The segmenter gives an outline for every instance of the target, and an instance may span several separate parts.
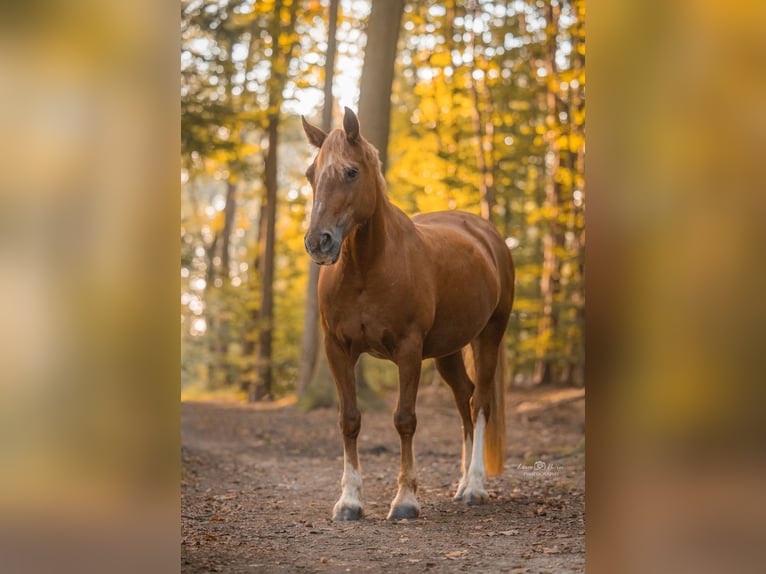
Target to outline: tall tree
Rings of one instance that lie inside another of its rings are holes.
[[[317,361],[319,345],[319,336],[317,288],[319,273],[319,265],[309,260],[309,271],[306,300],[306,308],[302,338],[301,353],[298,381],[298,397],[303,396],[314,375]],[[324,99],[321,127],[325,133],[329,132],[332,126],[333,94],[333,83],[337,40],[336,34],[339,6],[339,0],[330,0],[327,49],[325,60]]]
[[[267,132],[268,146],[264,161],[264,183],[265,193],[262,204],[259,249],[259,259],[262,281],[262,297],[258,317],[259,333],[256,366],[257,378],[250,386],[248,398],[251,402],[266,397],[273,398],[272,379],[272,350],[274,322],[274,285],[275,239],[278,182],[277,178],[279,130],[284,91],[289,65],[298,42],[295,27],[299,4],[298,0],[275,0],[272,19],[268,30],[271,41],[270,69],[267,118]],[[283,21],[283,14],[286,10],[287,21]]]
[[[405,0],[373,0],[371,13],[367,29],[367,43],[360,85],[360,95],[358,111],[359,121],[363,128],[364,137],[378,149],[384,175],[387,167],[387,152],[390,128],[391,95],[398,41]]]
[[[217,280],[220,280],[222,292],[228,292],[230,268],[230,248],[232,229],[236,211],[237,176],[232,168],[227,181],[226,198],[223,212],[224,216],[223,228],[220,233],[221,243],[221,256],[215,256],[218,236],[214,239],[212,253],[209,263],[211,272],[220,267],[220,277],[213,277],[212,286],[216,286]],[[228,386],[232,383],[234,379],[232,370],[227,363],[227,358],[229,346],[229,314],[226,306],[227,300],[223,299],[221,311],[211,318],[211,331],[215,330],[215,336],[211,338],[210,382],[212,387],[218,388]]]
[[[367,41],[361,78],[358,116],[364,136],[378,150],[383,174],[385,175],[387,166],[387,153],[390,130],[391,96],[398,41],[406,0],[372,0],[371,13],[366,30]],[[358,390],[361,400],[369,400],[373,398],[364,371],[363,362],[358,361],[355,372]]]
[[[482,53],[479,49],[476,30],[478,21],[482,19],[482,7],[476,0],[471,0],[468,5],[470,24],[469,41],[467,47],[470,51],[471,57],[470,74],[467,76],[473,105],[471,111],[474,134],[477,142],[476,147],[476,161],[479,178],[480,210],[482,217],[491,221],[494,208],[496,202],[493,181],[492,167],[494,163],[492,159],[494,127],[492,121],[492,115],[491,94],[483,83],[485,76],[485,66],[481,64]]]

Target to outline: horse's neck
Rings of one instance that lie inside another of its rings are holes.
[[[396,237],[400,235],[402,230],[413,225],[410,219],[402,212],[390,203],[384,188],[377,187],[376,208],[370,219],[365,223],[356,227],[346,243],[344,257],[349,268],[359,272],[363,275],[383,257],[390,242]]]

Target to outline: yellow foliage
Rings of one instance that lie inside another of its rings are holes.
[[[573,180],[572,172],[568,168],[560,167],[556,174],[556,182],[566,189],[570,188],[572,184]]]
[[[223,211],[217,211],[213,217],[210,221],[209,226],[213,234],[215,234],[222,230],[224,224],[225,218]]]
[[[585,144],[585,138],[577,133],[572,133],[569,137],[569,148],[568,146],[569,151],[573,153],[577,153]]]
[[[438,51],[433,53],[430,59],[431,66],[435,68],[443,68],[451,64],[451,56],[449,52],[443,51]]]
[[[249,218],[246,213],[241,211],[237,212],[235,224],[236,228],[245,230],[245,231],[249,230],[251,226],[251,222]]]

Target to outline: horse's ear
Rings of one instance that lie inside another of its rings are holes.
[[[321,148],[321,147],[327,136],[327,134],[319,128],[309,123],[302,114],[301,117],[303,128],[309,142],[317,148]]]
[[[358,118],[350,108],[346,107],[345,108],[343,123],[344,130],[346,133],[346,137],[349,143],[355,143],[359,138],[359,132],[360,130]]]

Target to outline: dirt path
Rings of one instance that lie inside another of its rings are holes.
[[[338,494],[343,455],[335,410],[325,409],[303,414],[293,407],[279,409],[229,403],[183,403],[182,408],[182,571],[190,573],[213,572],[584,572],[584,401],[579,390],[549,389],[513,392],[507,399],[508,448],[505,475],[489,479],[490,504],[471,508],[451,500],[459,477],[460,457],[459,417],[445,386],[422,388],[418,403],[418,426],[415,445],[419,476],[420,519],[393,523],[384,519],[396,489],[399,443],[390,412],[364,413],[359,445],[364,481],[365,520],[353,523],[334,523],[329,519]],[[535,461],[544,461],[546,469],[534,469]]]

